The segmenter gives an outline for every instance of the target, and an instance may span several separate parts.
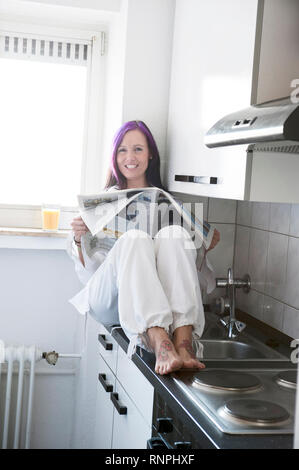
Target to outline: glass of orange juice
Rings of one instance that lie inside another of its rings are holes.
[[[58,230],[60,214],[60,206],[56,204],[43,204],[42,207],[42,229],[45,231],[56,231]]]

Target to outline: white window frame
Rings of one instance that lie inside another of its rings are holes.
[[[0,21],[0,28],[1,34],[9,33],[24,34],[34,34],[64,40],[86,40],[92,42],[87,67],[86,107],[85,114],[85,124],[83,140],[83,153],[81,167],[81,184],[80,193],[88,193],[96,188],[100,188],[100,179],[102,163],[100,158],[102,145],[104,110],[104,99],[105,65],[106,59],[105,52],[107,45],[107,32],[105,26],[99,31],[92,31],[72,28],[66,29],[49,26],[40,26],[28,23],[13,23]],[[29,228],[41,228],[41,206],[37,205],[0,204],[0,227]],[[77,211],[77,207],[62,207],[59,228],[64,229],[70,228],[70,223]]]

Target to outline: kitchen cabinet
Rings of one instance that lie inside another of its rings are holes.
[[[94,436],[94,448],[111,449],[146,449],[147,440],[151,438],[151,431],[154,391],[153,387],[119,346],[112,336],[104,327],[99,326],[99,344],[98,348],[99,354],[98,362],[99,378],[96,403],[96,414]]]
[[[98,383],[96,395],[96,405],[95,416],[96,414],[95,424],[93,448],[102,449],[110,449],[112,441],[113,421],[114,407],[112,402],[110,399],[110,393],[115,391],[115,387],[116,379],[114,374],[105,362],[101,355],[98,356],[98,368],[99,372],[98,379]]]
[[[210,127],[223,116],[235,110],[245,108],[250,104],[251,90],[251,78],[254,55],[255,29],[257,10],[257,0],[228,0],[224,2],[220,0],[212,0],[208,2],[193,0],[177,0],[175,20],[168,131],[168,150],[167,184],[168,190],[205,196],[238,199],[243,199],[247,173],[250,171],[250,157],[246,153],[246,146],[240,146],[210,149],[204,145],[204,136]],[[184,175],[202,177],[202,182],[197,183],[176,181],[176,176]],[[215,183],[217,178],[219,184],[208,184]]]
[[[123,414],[119,413],[116,408],[114,411],[113,430],[112,449],[146,449],[147,442],[151,437],[151,425],[147,423],[139,410],[119,382],[116,380],[116,392],[119,403],[118,407],[123,407],[127,413]],[[142,391],[140,388],[139,393],[142,397]]]
[[[207,148],[204,143],[204,135],[214,124],[226,115],[248,107],[252,102],[252,97],[261,99],[265,96],[265,80],[277,82],[267,68],[270,64],[264,60],[269,42],[262,39],[261,14],[257,22],[257,12],[263,4],[257,0],[212,0],[208,2],[195,0],[177,0],[175,17],[167,141],[167,156],[165,182],[170,191],[218,198],[278,202],[299,202],[299,193],[295,179],[299,169],[299,157],[290,152],[290,146],[278,149],[271,146],[259,146],[252,152],[247,145],[237,145],[213,148]],[[266,3],[265,15],[271,8],[271,1]],[[285,3],[275,1],[276,6],[283,8]],[[273,58],[273,47],[276,50],[273,40],[270,44]],[[266,28],[267,38],[271,36]],[[288,28],[288,24],[284,24],[284,30]]]

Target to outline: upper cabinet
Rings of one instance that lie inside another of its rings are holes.
[[[288,30],[287,15],[278,10],[288,2],[288,14],[295,18],[289,29],[289,62],[292,62],[299,29],[299,9],[295,9],[296,0],[270,0],[261,1],[255,0],[212,0],[208,2],[200,0],[177,0],[175,17],[167,145],[167,163],[165,181],[169,190],[179,192],[211,197],[279,202],[299,202],[299,185],[295,184],[299,169],[298,146],[291,143],[253,146],[237,145],[209,148],[204,143],[205,134],[218,121],[226,115],[266,100],[283,97],[289,78],[299,78],[299,66],[298,61],[292,70],[281,74],[282,80],[278,79],[280,65],[276,53],[282,57],[286,55],[282,46],[274,37],[280,34],[277,25],[277,17],[282,23],[282,30],[286,35]],[[271,89],[266,85],[275,81]]]

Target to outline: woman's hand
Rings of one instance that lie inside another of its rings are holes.
[[[220,240],[220,232],[216,229],[214,229],[214,231],[212,239],[210,246],[207,251],[209,251],[213,249],[218,244]]]
[[[81,237],[89,231],[88,227],[86,226],[81,217],[78,217],[74,218],[71,224],[72,229],[74,233],[74,235],[75,241],[80,242],[81,242]]]

